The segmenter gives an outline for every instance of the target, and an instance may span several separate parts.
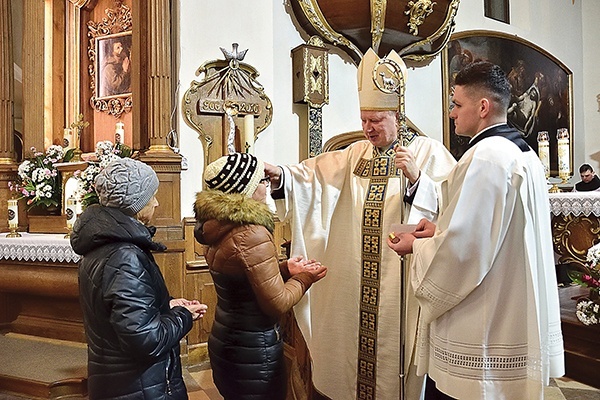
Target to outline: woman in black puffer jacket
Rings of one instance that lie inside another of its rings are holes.
[[[295,258],[279,263],[273,236],[274,221],[272,213],[265,202],[266,186],[263,163],[250,154],[235,153],[221,158],[207,166],[205,176],[206,185],[212,189],[198,193],[195,208],[196,219],[195,236],[200,243],[208,245],[206,257],[217,293],[217,304],[215,318],[209,339],[208,346],[214,381],[221,394],[228,400],[281,400],[286,398],[286,373],[283,354],[283,343],[280,336],[279,317],[294,306],[313,283],[325,276],[326,268],[319,263]]]
[[[96,178],[96,189],[101,204],[88,207],[76,222],[71,238],[71,244],[75,252],[83,256],[79,266],[80,297],[88,346],[88,390],[90,399],[188,399],[182,375],[178,342],[191,330],[193,320],[205,314],[206,306],[198,302],[181,299],[171,299],[163,277],[150,251],[165,251],[164,245],[152,241],[154,228],[146,226],[158,204],[154,195],[158,187],[158,180],[153,170],[145,164],[131,159],[119,159],[109,164]]]

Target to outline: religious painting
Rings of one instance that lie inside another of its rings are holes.
[[[107,113],[119,119],[123,113],[129,113],[132,109],[132,60],[131,56],[132,50],[132,19],[130,7],[120,2],[116,2],[117,8],[113,9],[109,8],[105,10],[106,17],[97,22],[93,21],[87,21],[89,42],[87,51],[89,60],[90,87],[91,91],[90,104],[95,111]]]
[[[125,32],[123,33],[96,37],[96,52],[97,56],[96,69],[96,98],[100,99],[105,98],[131,96],[131,50],[132,36],[131,32]]]
[[[556,58],[541,48],[521,38],[500,32],[484,31],[479,30],[462,32],[454,34],[442,54],[444,122],[444,143],[457,160],[466,150],[469,138],[455,135],[453,120],[449,118],[454,77],[462,67],[474,61],[485,60],[499,65],[505,72],[511,84],[511,99],[508,110],[508,123],[521,132],[524,138],[534,151],[538,152],[538,132],[548,131],[550,151],[550,172],[553,176],[558,174],[558,155],[557,134],[559,129],[567,128],[570,138],[570,161],[572,165],[572,154],[574,135],[572,117],[572,72]]]

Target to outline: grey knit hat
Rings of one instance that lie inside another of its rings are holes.
[[[208,188],[221,191],[225,193],[241,193],[249,197],[253,195],[261,180],[264,176],[264,163],[251,154],[247,153],[234,153],[222,157],[209,164],[206,168],[204,174],[204,179]]]
[[[129,158],[117,158],[109,163],[98,175],[95,180],[95,188],[101,205],[107,207],[117,208],[132,216],[136,214],[144,208],[155,194],[159,185],[159,181],[157,176],[153,169],[145,163]]]

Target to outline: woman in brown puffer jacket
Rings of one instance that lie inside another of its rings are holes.
[[[235,153],[221,158],[206,167],[205,180],[209,189],[198,193],[194,208],[196,219],[195,236],[198,242],[209,246],[205,256],[217,291],[217,304],[214,323],[208,342],[209,355],[215,384],[225,399],[266,399],[271,400],[286,399],[286,374],[283,353],[283,343],[280,335],[279,318],[299,301],[310,285],[325,276],[327,268],[313,260],[307,261],[298,257],[279,263],[277,250],[273,236],[274,223],[273,214],[265,202],[268,178],[264,178],[263,163],[250,154]]]

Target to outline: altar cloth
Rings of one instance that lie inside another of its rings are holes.
[[[588,216],[593,215],[600,218],[600,192],[564,192],[562,193],[549,193],[550,208],[552,215],[558,216],[561,215],[565,216],[572,215],[576,217],[581,216]]]
[[[34,261],[57,262],[71,262],[75,263],[80,260],[80,256],[75,253],[70,244],[70,240],[63,234],[32,234],[25,232],[19,232],[22,237],[12,238],[7,238],[7,233],[0,233],[0,259],[18,261]]]

